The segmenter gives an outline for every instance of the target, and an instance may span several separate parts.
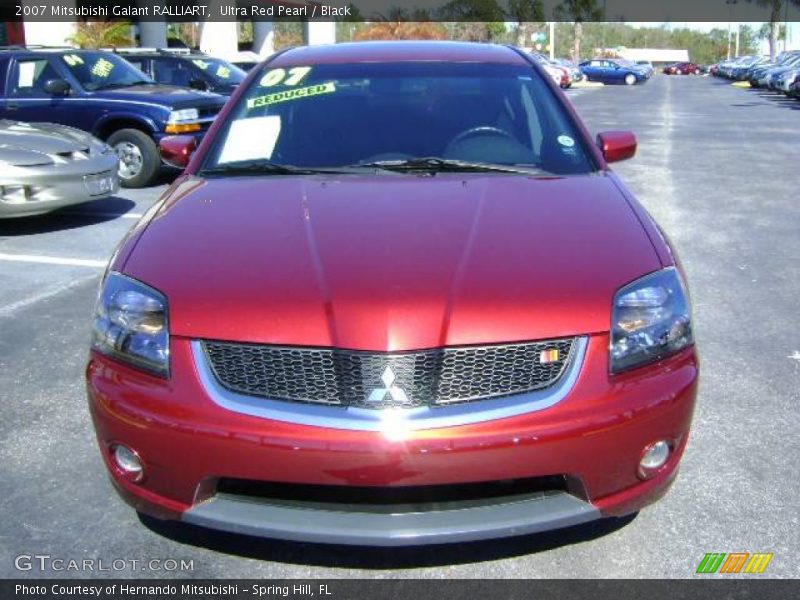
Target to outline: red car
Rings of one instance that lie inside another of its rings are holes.
[[[630,132],[606,132],[593,141],[561,91],[532,59],[512,47],[445,42],[366,42],[290,49],[251,70],[196,151],[191,138],[174,137],[161,144],[165,159],[187,168],[119,246],[104,277],[94,317],[92,349],[87,369],[88,398],[103,459],[120,494],[140,512],[222,530],[292,540],[387,546],[462,541],[524,534],[633,513],[662,496],[675,478],[693,418],[698,372],[685,279],[665,236],[607,164],[633,156],[637,142]]]
[[[664,74],[673,75],[692,74],[696,75],[702,73],[701,67],[696,64],[689,62],[680,62],[664,67],[663,72]]]

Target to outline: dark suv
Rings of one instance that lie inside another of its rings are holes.
[[[204,134],[224,104],[225,98],[216,94],[158,84],[120,57],[108,52],[90,50],[7,47],[0,51],[0,117],[22,121],[59,123],[87,131],[111,145],[120,157],[120,180],[124,187],[142,187],[151,183],[159,172],[161,161],[157,145],[162,137],[173,134],[190,134],[199,138]]]
[[[147,49],[134,48],[130,49],[117,49],[113,51],[153,78],[157,83],[186,87],[213,92],[229,96],[246,76],[246,72],[229,62],[199,52],[176,48],[162,49]]]

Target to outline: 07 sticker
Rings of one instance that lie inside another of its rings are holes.
[[[282,68],[276,68],[269,71],[260,79],[260,87],[271,87],[281,84],[287,86],[295,86],[302,82],[313,68],[306,66],[300,66],[291,68],[287,70]]]

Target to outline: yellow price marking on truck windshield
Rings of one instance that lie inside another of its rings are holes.
[[[91,73],[101,78],[105,78],[109,76],[114,68],[115,65],[111,62],[103,58],[101,58],[95,63],[91,69]]]
[[[79,55],[75,54],[67,54],[69,55],[64,55],[63,59],[69,66],[73,67],[84,63],[84,61]]]

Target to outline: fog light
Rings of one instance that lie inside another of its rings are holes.
[[[643,474],[647,475],[651,472],[660,468],[667,462],[670,454],[670,447],[668,442],[664,440],[660,440],[646,447],[642,455],[640,462],[640,467]]]
[[[141,461],[134,451],[121,444],[117,444],[112,448],[114,460],[118,468],[133,481],[137,481],[141,479],[143,475],[143,466]]]

